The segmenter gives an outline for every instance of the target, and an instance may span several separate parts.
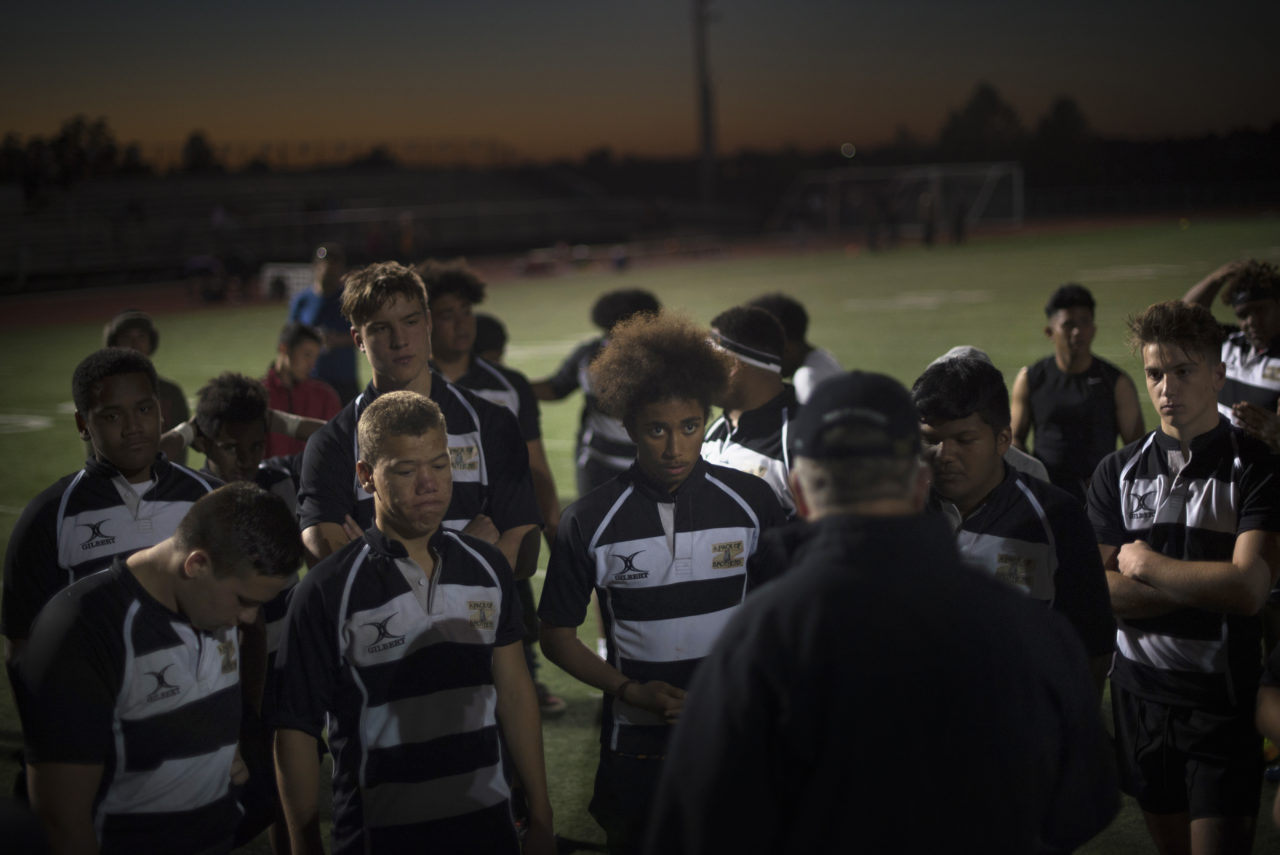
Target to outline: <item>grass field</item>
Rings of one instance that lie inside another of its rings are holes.
[[[681,264],[640,265],[624,274],[590,270],[546,278],[496,281],[483,308],[505,319],[512,337],[507,362],[534,378],[548,374],[577,342],[593,334],[587,314],[596,295],[615,287],[647,287],[666,304],[705,322],[721,310],[765,291],[783,290],[807,304],[811,317],[809,339],[832,350],[846,366],[885,372],[909,384],[932,359],[957,343],[984,347],[1010,382],[1019,367],[1045,354],[1042,305],[1051,289],[1068,280],[1088,285],[1099,303],[1096,352],[1141,378],[1121,339],[1122,317],[1157,300],[1174,298],[1223,260],[1248,256],[1280,261],[1280,220],[1272,216],[1248,219],[1189,221],[1071,228],[976,239],[963,246],[906,247],[881,255],[838,249],[736,252]],[[80,465],[80,445],[70,413],[69,379],[76,362],[101,343],[101,322],[121,308],[147,308],[146,302],[112,306],[108,295],[85,296],[103,307],[95,323],[63,323],[55,305],[35,323],[6,323],[0,347],[0,458],[5,462],[0,487],[0,546],[7,545],[9,530],[23,506],[41,489]],[[177,381],[191,396],[211,375],[226,369],[262,375],[284,314],[282,305],[253,305],[157,314],[162,337],[156,360],[159,373]],[[597,696],[553,667],[544,666],[543,678],[571,704],[567,715],[545,725],[550,785],[560,835],[599,845],[604,837],[586,812],[597,747]],[[575,398],[543,407],[543,430],[557,483],[566,503],[573,492],[571,446],[580,402]],[[1137,810],[1129,804],[1114,824],[1082,851],[1093,854],[1151,851]],[[21,741],[7,683],[0,688],[0,786],[7,788],[15,770],[9,756]],[[1254,852],[1280,852],[1280,833],[1262,821]],[[956,777],[957,788],[964,786],[965,769],[938,770]],[[1146,425],[1154,425],[1154,413],[1143,395]],[[1275,787],[1264,788],[1264,818]]]

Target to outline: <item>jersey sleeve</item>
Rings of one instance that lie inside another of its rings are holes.
[[[507,376],[517,391],[519,412],[518,419],[520,432],[526,443],[541,439],[540,408],[529,381],[520,372],[508,371]]]
[[[515,417],[505,408],[479,401],[484,407],[477,407],[482,419],[481,434],[489,480],[485,506],[497,529],[501,532],[523,525],[541,525],[542,521],[536,503],[531,474],[529,468],[527,446],[521,437]]]
[[[319,523],[332,523],[341,525],[346,515],[356,516],[358,510],[354,490],[355,476],[354,449],[344,431],[339,431],[337,422],[331,422],[309,439],[303,454],[297,503],[300,529],[304,530]]]
[[[42,614],[23,653],[19,670],[23,685],[21,713],[27,761],[34,763],[64,763],[97,764],[105,762],[112,752],[115,703],[121,684],[122,641],[98,630],[84,618],[81,599],[60,596]]]
[[[548,381],[556,397],[562,398],[570,394],[580,387],[580,368],[583,362],[590,360],[595,349],[595,342],[587,342],[577,347],[564,361]]]
[[[37,613],[68,581],[58,565],[56,536],[59,483],[32,502],[25,508],[11,534],[5,556],[3,574],[3,600],[0,604],[0,633],[11,639],[28,639]]]
[[[1253,530],[1280,532],[1280,458],[1263,450],[1243,470],[1240,481],[1241,504],[1238,516],[1237,533]]]
[[[270,715],[272,727],[298,730],[320,739],[327,713],[332,708],[340,666],[336,624],[337,604],[321,582],[331,574],[325,568],[330,561],[338,562],[341,552],[317,564],[291,591],[283,635],[275,660],[275,709]]]
[[[581,531],[582,520],[571,505],[562,518],[550,556],[538,610],[539,619],[551,625],[565,627],[576,627],[584,622],[595,579],[590,557],[587,553],[587,540]]]
[[[1094,532],[1084,511],[1073,501],[1064,500],[1049,514],[1054,521],[1054,533],[1058,564],[1054,579],[1054,593],[1053,608],[1070,621],[1091,657],[1105,655],[1114,650],[1116,626],[1112,611],[1109,592]]]
[[[1119,547],[1132,539],[1124,526],[1120,500],[1118,471],[1120,463],[1119,453],[1112,453],[1100,462],[1091,479],[1087,497],[1088,518],[1094,529],[1095,543]]]

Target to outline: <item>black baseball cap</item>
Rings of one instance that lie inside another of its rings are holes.
[[[791,434],[791,448],[794,455],[818,460],[853,457],[901,457],[920,453],[920,418],[908,390],[896,380],[883,374],[854,371],[833,376],[821,382],[798,411]],[[860,428],[854,435],[831,436],[830,429],[839,426]]]

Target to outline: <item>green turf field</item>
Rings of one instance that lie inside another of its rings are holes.
[[[588,315],[593,298],[612,287],[643,287],[654,291],[665,304],[705,322],[721,310],[765,291],[782,290],[805,302],[811,316],[809,340],[832,350],[846,366],[886,372],[908,384],[932,359],[957,343],[983,347],[1010,382],[1019,367],[1047,353],[1042,306],[1052,288],[1075,280],[1091,288],[1099,305],[1095,351],[1142,380],[1120,334],[1124,315],[1157,300],[1175,298],[1221,261],[1249,256],[1280,262],[1280,218],[1254,218],[1064,229],[976,239],[963,246],[907,247],[881,254],[799,247],[736,253],[684,263],[642,264],[623,274],[599,271],[496,282],[483,309],[504,318],[512,338],[506,361],[535,379],[551,372],[574,345],[593,334]],[[18,512],[37,492],[80,465],[80,444],[70,412],[70,374],[78,361],[101,343],[101,323],[61,324],[52,310],[44,324],[5,330],[0,348],[0,458],[5,462],[0,487],[0,545],[5,545]],[[261,376],[271,357],[285,308],[275,305],[209,309],[155,317],[163,338],[155,361],[161,374],[177,381],[191,396],[212,374],[229,369]],[[604,837],[585,811],[595,764],[598,697],[548,665],[542,678],[571,704],[566,716],[545,725],[549,779],[559,834],[598,845]],[[571,448],[580,400],[543,405],[543,431],[553,469],[564,502],[574,493]],[[1128,805],[1116,823],[1082,851],[1094,854],[1151,851],[1139,813]],[[15,769],[9,756],[21,741],[6,682],[0,689],[0,786],[7,790]],[[1280,834],[1262,822],[1255,852],[1280,852]],[[964,787],[964,769],[920,770],[956,778],[957,789]],[[1276,788],[1267,786],[1263,794],[1265,818]],[[1142,394],[1147,425],[1154,425],[1153,410]],[[102,320],[127,306],[103,305]]]

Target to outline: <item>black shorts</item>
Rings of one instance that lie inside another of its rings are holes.
[[[1242,703],[1235,713],[1212,712],[1191,707],[1173,706],[1140,698],[1113,684],[1111,688],[1116,750],[1122,790],[1135,798],[1144,811],[1155,814],[1188,813],[1191,818],[1256,816],[1259,807],[1262,773],[1261,738],[1254,728],[1253,703]]]
[[[593,797],[589,805],[589,811],[606,833],[608,851],[614,855],[632,855],[641,851],[648,826],[649,815],[662,767],[662,757],[636,757],[618,754],[602,748],[600,762],[596,775]]]

